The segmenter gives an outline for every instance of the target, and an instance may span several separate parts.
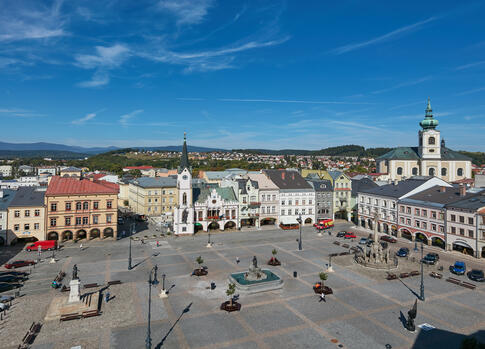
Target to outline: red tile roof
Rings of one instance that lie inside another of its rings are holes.
[[[87,179],[81,179],[65,177],[54,176],[51,180],[45,195],[48,196],[64,195],[83,194],[118,194],[119,190],[119,186],[117,184],[111,183],[104,181],[98,181],[94,182]]]
[[[146,170],[153,169],[153,166],[127,166],[129,167],[124,167],[124,169],[135,170]]]

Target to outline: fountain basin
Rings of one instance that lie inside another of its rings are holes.
[[[277,275],[271,271],[266,269],[262,269],[261,272],[265,274],[266,278],[262,279],[254,280],[247,280],[245,277],[246,272],[234,273],[230,274],[229,279],[230,282],[235,284],[238,291],[246,293],[254,293],[268,291],[282,288],[283,284],[283,280]]]

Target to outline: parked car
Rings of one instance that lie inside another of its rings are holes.
[[[474,281],[480,282],[484,282],[485,280],[485,278],[483,270],[473,269],[467,273],[468,278]]]
[[[8,303],[0,303],[0,311],[8,310],[9,308],[9,307]]]
[[[397,256],[400,257],[407,257],[409,254],[409,249],[405,247],[403,247],[399,249],[396,253]]]
[[[450,266],[450,270],[453,274],[460,275],[464,275],[466,271],[466,266],[464,262],[460,261],[456,261],[454,265]]]
[[[366,238],[361,238],[359,242],[359,244],[360,244],[364,245],[368,243],[368,239]]]
[[[9,269],[16,268],[33,265],[37,263],[36,262],[28,260],[18,260],[10,263],[4,264],[5,268]]]
[[[436,253],[428,253],[422,260],[422,261],[424,264],[433,265],[437,263],[439,259],[439,255]]]
[[[5,276],[0,276],[0,282],[8,283],[15,282],[25,281],[25,278],[21,276],[9,275],[3,275]]]
[[[8,295],[4,295],[0,296],[0,302],[3,303],[9,302],[14,300],[14,296]]]
[[[339,237],[343,237],[348,233],[344,231],[339,231],[341,232],[338,232],[336,236]]]
[[[395,237],[387,235],[384,235],[380,237],[380,240],[385,241],[391,243],[396,243],[397,241],[397,239]]]
[[[26,249],[28,251],[38,251],[40,247],[40,251],[44,251],[48,250],[49,251],[57,249],[57,240],[46,240],[44,241],[37,241],[34,243],[27,246]]]
[[[351,232],[347,232],[344,236],[345,239],[352,239],[356,238],[356,235],[355,234]]]
[[[0,283],[0,292],[3,292],[12,290],[18,288],[22,286],[21,284],[7,283]]]

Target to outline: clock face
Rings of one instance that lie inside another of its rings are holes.
[[[187,180],[188,176],[187,175],[183,175],[182,179],[183,177],[183,180]]]

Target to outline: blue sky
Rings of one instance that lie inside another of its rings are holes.
[[[292,148],[315,149],[345,144],[359,144],[370,147],[417,144],[418,123],[423,118],[426,100],[429,95],[443,136],[450,148],[484,151],[485,61],[485,3],[448,1],[263,1],[170,0],[24,1],[0,0],[0,110],[1,140],[9,142],[43,141],[85,146],[151,146],[180,144],[185,130],[192,145],[232,148]]]

